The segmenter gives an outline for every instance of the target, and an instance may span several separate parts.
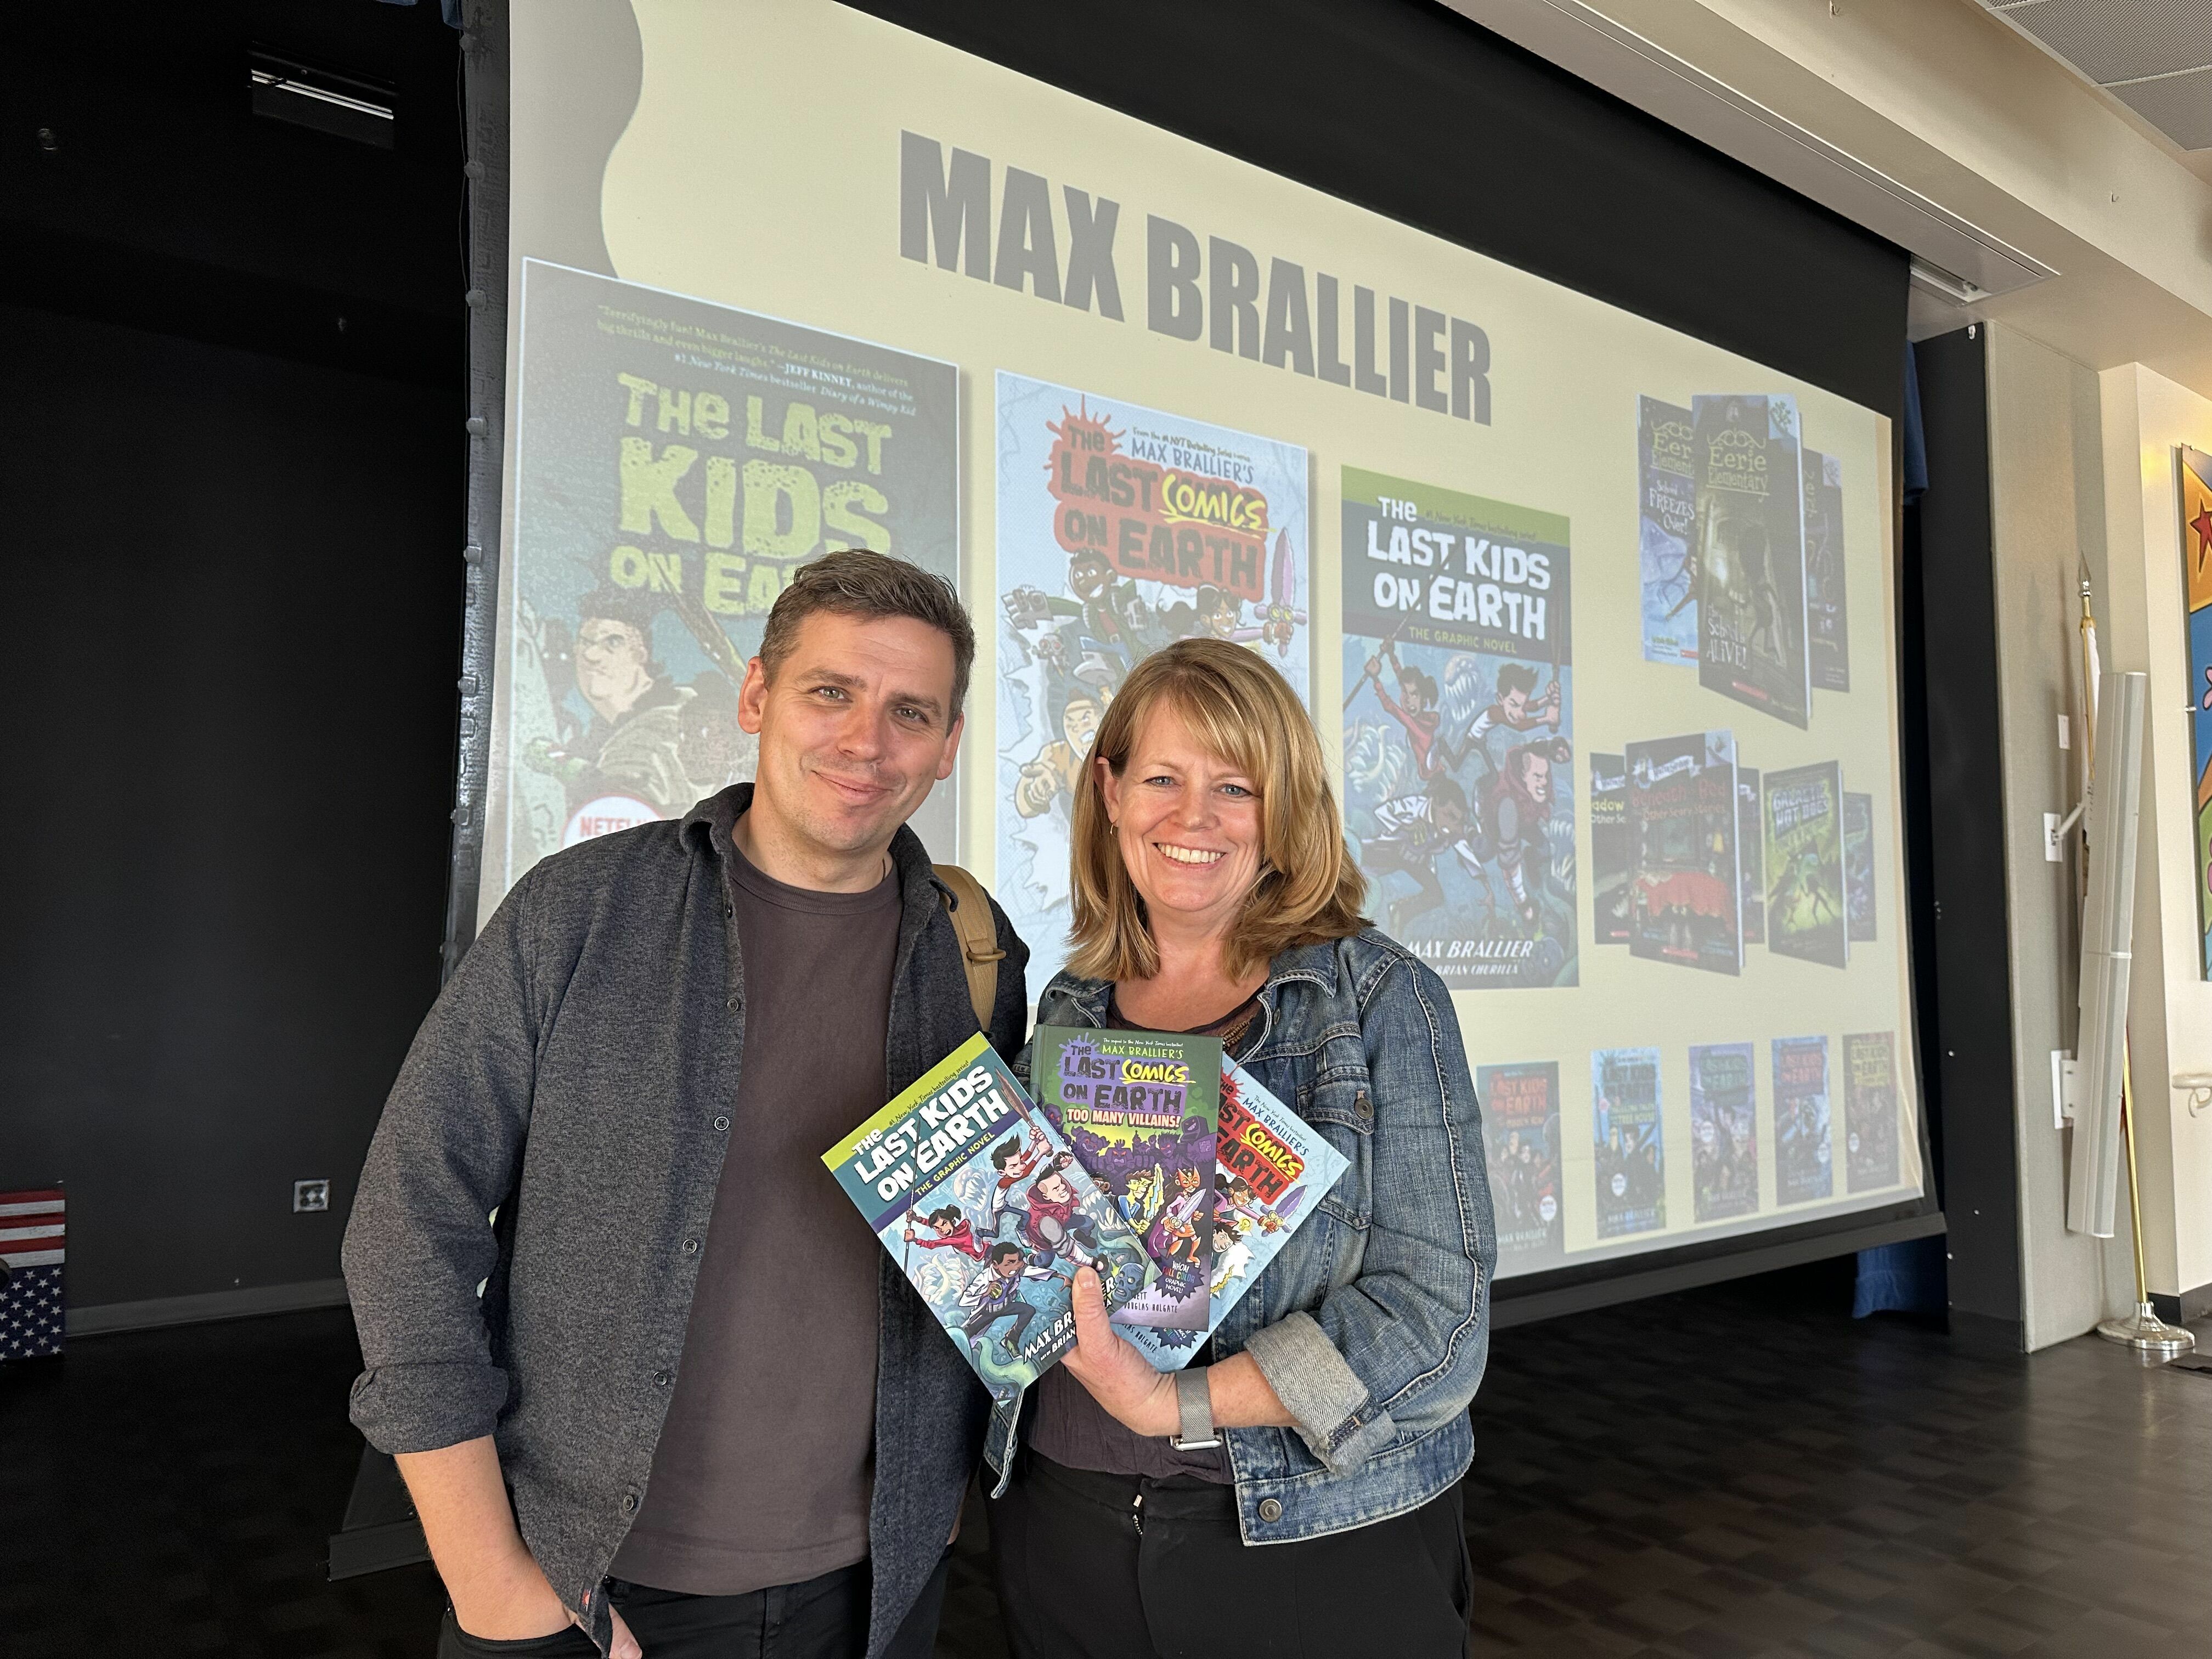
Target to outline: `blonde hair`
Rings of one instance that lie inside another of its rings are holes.
[[[1141,900],[1123,864],[1096,763],[1103,758],[1118,779],[1147,717],[1162,704],[1176,710],[1200,744],[1251,778],[1259,790],[1261,872],[1223,945],[1224,969],[1241,980],[1285,948],[1345,938],[1370,925],[1360,913],[1367,883],[1348,854],[1318,738],[1308,714],[1281,675],[1253,651],[1222,640],[1195,638],[1178,641],[1140,662],[1108,707],[1074,795],[1069,970],[1083,977],[1115,981],[1149,979],[1159,970],[1159,958]]]

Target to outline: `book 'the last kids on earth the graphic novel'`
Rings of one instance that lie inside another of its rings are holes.
[[[1012,1398],[1071,1348],[1075,1340],[1071,1283],[1081,1266],[1097,1270],[1109,1312],[1119,1310],[1153,1281],[1157,1273],[1137,1237],[979,1031],[823,1157],[824,1163],[995,1398]]]

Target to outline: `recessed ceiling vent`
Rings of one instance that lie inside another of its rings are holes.
[[[2035,40],[2087,79],[2123,101],[2185,150],[2212,149],[2212,0],[1982,0],[1984,8]]]
[[[255,115],[310,128],[337,137],[388,149],[394,147],[394,89],[386,84],[325,69],[256,46],[250,52],[251,106]]]

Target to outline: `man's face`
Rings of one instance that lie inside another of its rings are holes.
[[[1038,1177],[1033,1189],[1036,1194],[1051,1203],[1065,1203],[1073,1197],[1073,1189],[1063,1173],[1058,1170],[1052,1170]]]
[[[1065,738],[1076,757],[1080,758],[1088,754],[1098,726],[1100,713],[1097,702],[1088,698],[1070,699],[1063,713],[1063,732]]]
[[[1501,695],[1500,708],[1510,719],[1518,720],[1524,716],[1528,708],[1528,693],[1518,686]]]
[[[1545,756],[1532,753],[1523,758],[1523,787],[1530,799],[1539,804],[1548,803],[1551,797],[1551,763]]]
[[[1432,807],[1431,817],[1434,823],[1447,834],[1455,834],[1467,823],[1465,809],[1455,801],[1437,801]]]
[[[1078,595],[1085,599],[1096,598],[1108,586],[1109,573],[1104,562],[1094,557],[1085,556],[1073,560],[1070,568],[1070,583]]]
[[[951,640],[939,629],[909,617],[868,618],[818,611],[802,620],[792,648],[771,681],[761,658],[750,662],[739,702],[739,724],[760,738],[753,816],[777,835],[818,856],[846,860],[878,854],[954,764],[963,722],[951,707],[956,662]]]
[[[642,631],[629,623],[609,618],[585,617],[574,641],[574,670],[578,689],[596,710],[610,717],[627,712],[650,683],[647,670],[650,650]]]
[[[994,1258],[991,1265],[991,1271],[1001,1279],[1012,1277],[1019,1269],[1020,1261],[1018,1256],[1010,1254]]]

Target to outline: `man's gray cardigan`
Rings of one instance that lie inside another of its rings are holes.
[[[606,1650],[612,1626],[601,1583],[641,1504],[676,1373],[724,1157],[742,1056],[745,973],[774,973],[774,963],[741,963],[720,864],[753,787],[746,783],[703,801],[679,823],[656,823],[582,843],[538,864],[505,899],[445,988],[406,1057],[370,1147],[344,1243],[343,1266],[367,1368],[352,1389],[352,1420],[386,1452],[427,1451],[494,1433],[523,1538],[551,1583]],[[978,1458],[988,1398],[964,1360],[886,1255],[882,1264],[872,1548],[871,1656],[891,1637],[935,1566]],[[976,1029],[955,930],[922,843],[902,828],[891,848],[904,899],[885,1052],[890,1092],[900,1091]],[[1026,948],[994,906],[1001,960],[989,1037],[1009,1057],[1024,1036]],[[818,1040],[848,1041],[837,1009],[823,1008]],[[805,1342],[804,1331],[761,1331],[758,1340],[782,1346]]]

